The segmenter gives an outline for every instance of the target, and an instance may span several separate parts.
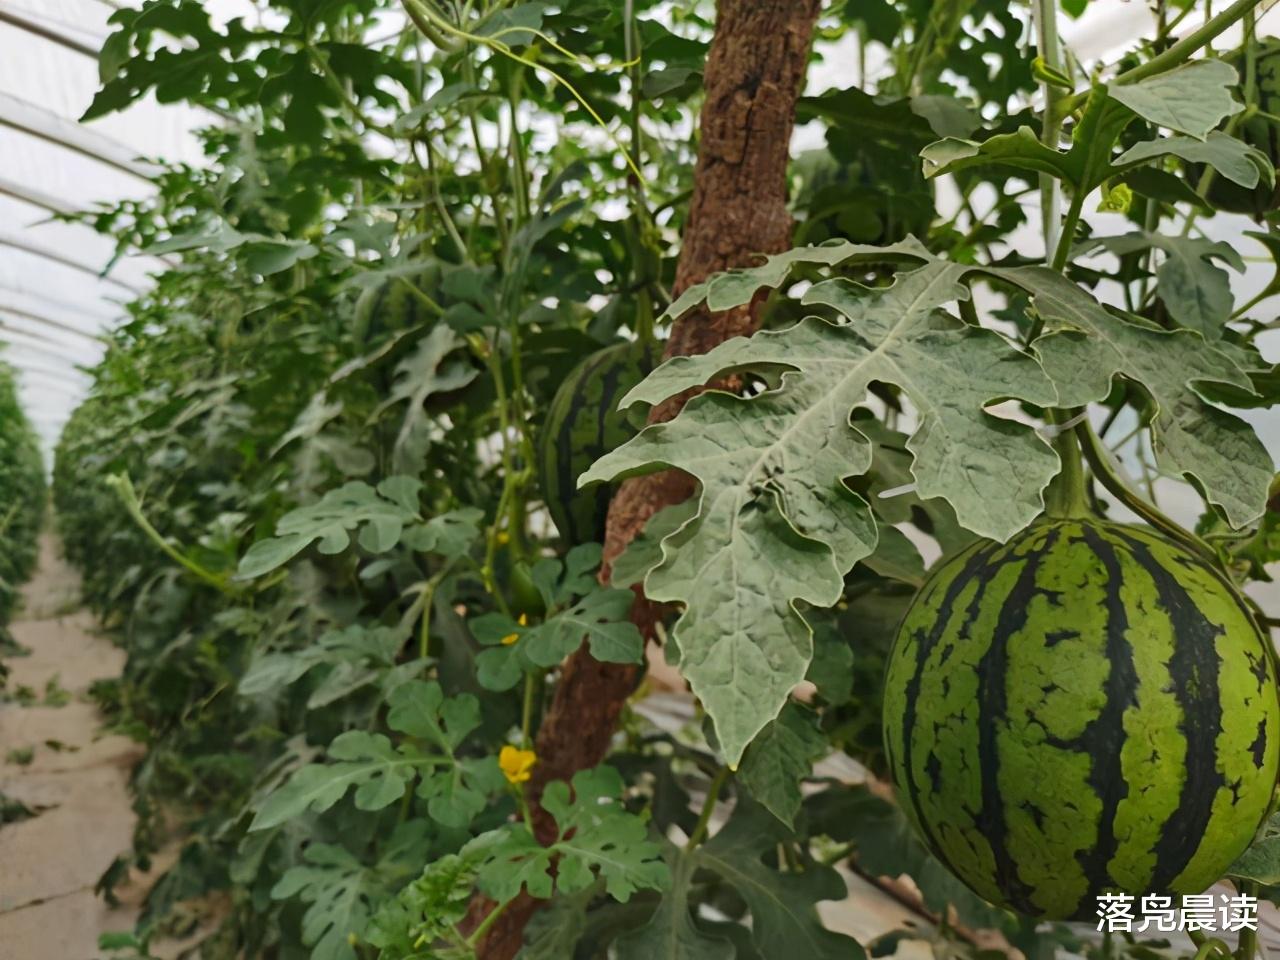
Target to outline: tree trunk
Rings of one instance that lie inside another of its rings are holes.
[[[787,207],[787,172],[797,97],[802,93],[813,29],[819,12],[820,0],[719,0],[714,37],[705,69],[706,100],[700,116],[700,146],[693,193],[673,293],[677,295],[718,271],[755,264],[759,254],[783,252],[790,247],[792,223]],[[555,826],[538,802],[547,783],[598,765],[606,756],[620,713],[638,680],[639,667],[596,662],[583,646],[566,661],[536,739],[538,762],[527,792],[540,841],[554,841]],[[657,510],[686,500],[696,489],[691,477],[676,470],[624,480],[611,504],[607,522],[601,578],[607,583],[612,564]],[[665,357],[699,354],[732,337],[751,334],[758,326],[759,303],[716,314],[696,310],[675,323],[665,349]],[[498,920],[481,945],[481,960],[511,960],[520,949],[524,927],[539,903],[523,894]],[[661,613],[638,590],[631,618],[649,639]],[[689,396],[683,394],[652,409],[649,423],[673,419]],[[473,918],[483,917],[492,904],[473,904]]]

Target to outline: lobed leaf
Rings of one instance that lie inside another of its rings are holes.
[[[794,604],[832,605],[839,597],[845,572],[875,549],[879,537],[868,503],[845,486],[844,479],[867,471],[872,445],[849,421],[875,381],[901,386],[921,414],[921,424],[909,442],[920,496],[950,500],[964,526],[984,535],[1007,538],[1041,510],[1042,491],[1057,470],[1057,457],[1029,427],[986,414],[985,405],[1011,396],[1051,406],[1057,393],[1035,360],[1011,347],[999,334],[965,325],[940,311],[945,304],[969,296],[961,280],[970,267],[932,260],[885,288],[870,289],[842,280],[820,282],[806,293],[803,302],[827,304],[845,319],[837,325],[812,317],[789,329],[728,341],[702,356],[677,358],[662,365],[622,401],[652,403],[733,371],[782,372],[778,387],[749,399],[714,390],[694,398],[674,421],[650,427],[596,463],[581,479],[582,484],[675,467],[696,476],[701,485],[698,515],[663,541],[663,560],[646,578],[646,594],[654,600],[683,603],[686,610],[672,633],[672,654],[713,719],[728,762],[736,764],[749,741],[779,712],[791,688],[803,678],[812,654],[812,632]],[[762,268],[770,282],[782,282],[774,263]]]

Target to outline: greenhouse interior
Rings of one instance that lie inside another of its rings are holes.
[[[0,0],[0,960],[1267,960],[1280,953],[1280,299],[1280,4],[1253,0]]]

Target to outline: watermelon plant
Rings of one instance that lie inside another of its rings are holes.
[[[92,215],[121,245],[177,258],[118,330],[58,448],[54,495],[67,554],[85,570],[86,596],[129,653],[124,675],[96,691],[112,722],[147,746],[133,783],[139,817],[135,845],[102,879],[105,892],[169,844],[180,854],[152,885],[133,945],[200,928],[200,956],[342,960],[859,957],[925,939],[940,956],[1009,950],[1150,958],[1149,942],[1091,934],[1101,897],[1193,894],[1224,878],[1239,895],[1280,901],[1275,795],[1280,711],[1268,615],[1250,587],[1277,560],[1275,463],[1253,428],[1277,398],[1266,311],[1279,280],[1238,306],[1229,273],[1275,252],[1267,39],[1258,35],[1259,3],[1154,3],[1154,28],[1107,63],[1082,62],[1059,39],[1059,24],[1089,5],[980,1],[718,4],[263,0],[261,22],[216,22],[196,0],[150,0],[114,14],[92,118],[152,93],[230,117],[205,133],[209,165],[167,171],[156,197]],[[921,920],[863,943],[827,924],[855,872]],[[1194,931],[1200,958],[1257,950]]]
[[[13,616],[19,599],[18,590],[34,571],[38,551],[38,536],[43,524],[46,494],[45,465],[38,438],[20,403],[13,369],[6,363],[0,362],[0,501],[6,505],[0,520],[0,631],[4,629]],[[13,642],[6,632],[0,633],[0,644],[7,646]]]

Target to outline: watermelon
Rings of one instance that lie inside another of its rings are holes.
[[[633,437],[640,427],[617,408],[622,397],[651,371],[659,358],[656,346],[639,342],[621,342],[595,352],[583,360],[557,389],[547,414],[539,445],[538,472],[546,506],[562,539],[569,545],[602,541],[612,488],[602,484],[578,491],[577,479],[600,457]]]
[[[435,316],[415,291],[414,287],[430,296],[438,296],[439,269],[434,265],[427,265],[418,273],[403,279],[399,276],[389,275],[382,278],[375,284],[364,289],[356,303],[353,328],[357,340],[369,343],[379,340],[383,335],[425,325],[435,320]]]
[[[1056,919],[1095,918],[1099,893],[1197,893],[1216,881],[1250,842],[1268,810],[1277,778],[1280,705],[1271,650],[1238,592],[1214,567],[1151,529],[1086,519],[1041,520],[1003,545],[982,540],[938,566],[906,612],[890,655],[884,698],[885,745],[903,809],[933,853],[980,897],[1031,916]]]

